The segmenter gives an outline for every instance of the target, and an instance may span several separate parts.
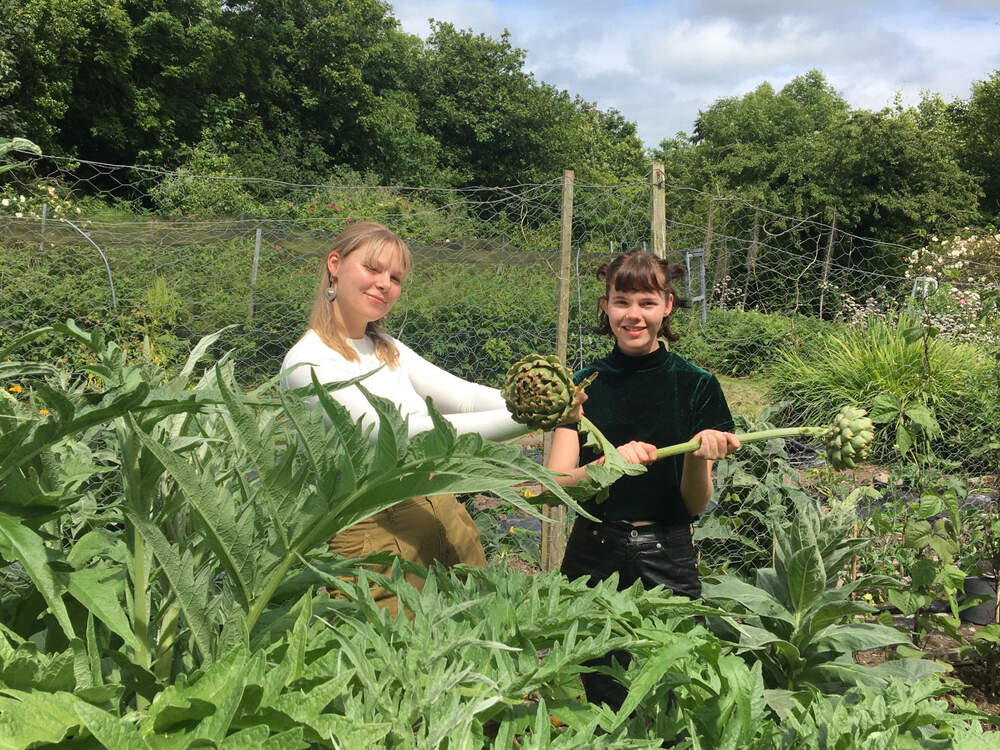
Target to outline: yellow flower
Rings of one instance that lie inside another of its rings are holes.
[[[515,533],[515,530],[513,526],[509,527],[509,533]]]
[[[43,408],[39,410],[39,414],[43,416],[45,416],[49,415],[49,411],[48,410]]]
[[[16,384],[11,386],[8,389],[9,392],[17,394],[22,392],[23,388],[19,385]]]

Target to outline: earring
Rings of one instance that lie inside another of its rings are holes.
[[[326,298],[328,302],[332,302],[336,299],[337,293],[337,287],[336,280],[332,279],[329,287],[325,291]]]

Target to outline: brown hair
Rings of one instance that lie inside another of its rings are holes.
[[[596,276],[605,282],[605,296],[601,299],[606,299],[612,290],[629,292],[633,291],[660,292],[666,295],[667,300],[673,297],[673,309],[689,306],[688,302],[680,298],[674,290],[672,284],[673,280],[684,278],[684,267],[678,264],[671,265],[665,260],[643,250],[635,250],[618,256],[612,261],[599,266]],[[595,333],[613,335],[608,317],[598,301],[598,324]],[[670,330],[670,318],[669,313],[664,319],[659,335],[672,342],[680,338]]]
[[[393,246],[406,273],[412,268],[412,259],[408,246],[398,235],[383,225],[375,222],[357,222],[344,229],[335,239],[330,249],[323,257],[315,299],[309,320],[309,328],[315,331],[324,343],[350,361],[360,361],[359,354],[348,344],[344,333],[337,324],[333,314],[333,303],[327,299],[326,292],[332,282],[327,263],[328,254],[336,251],[342,260],[357,250],[364,251],[366,262],[375,263],[386,245]],[[399,353],[391,340],[382,335],[384,319],[367,323],[365,335],[372,340],[377,358],[394,369],[399,364]]]

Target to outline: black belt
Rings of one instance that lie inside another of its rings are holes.
[[[574,527],[579,526],[584,533],[604,534],[610,537],[621,538],[633,542],[643,542],[660,539],[664,534],[674,534],[681,530],[690,535],[690,524],[676,524],[657,522],[636,526],[626,521],[608,520],[597,522],[581,517],[574,522]]]

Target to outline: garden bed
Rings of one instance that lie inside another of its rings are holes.
[[[967,623],[958,628],[963,642],[957,642],[948,634],[941,632],[932,632],[927,636],[922,649],[926,654],[925,658],[946,663],[951,667],[950,675],[965,684],[959,693],[983,712],[1000,717],[1000,681],[995,683],[987,665],[979,659],[965,657],[959,652],[962,646],[971,643],[972,638],[983,626]],[[871,666],[885,662],[888,656],[896,651],[893,649],[874,649],[860,652],[855,653],[855,661],[859,664]],[[894,619],[894,624],[907,629],[907,619],[897,615]],[[1000,718],[995,722],[1000,726]]]

